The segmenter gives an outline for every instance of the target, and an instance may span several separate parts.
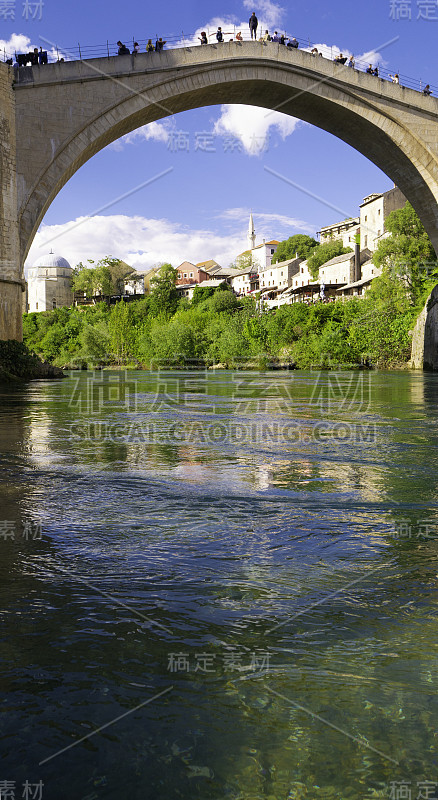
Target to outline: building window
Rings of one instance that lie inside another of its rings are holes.
[[[182,274],[180,273],[178,273],[178,279],[181,279],[182,278]]]
[[[38,310],[38,302],[36,302],[36,310]]]
[[[378,211],[378,215],[382,214],[381,213],[381,209],[379,207]]]
[[[56,299],[53,299],[52,302],[52,308],[55,309],[56,309],[57,305],[57,303]]]
[[[274,249],[271,249],[271,255],[273,255],[275,251]]]
[[[190,273],[190,278],[193,278],[193,272]]]
[[[379,238],[381,234],[381,230],[379,228],[378,232],[378,236]]]
[[[186,278],[187,278],[187,273],[184,273],[183,277]]]
[[[367,240],[368,239],[367,235],[364,238],[364,245],[366,248],[368,243]]]

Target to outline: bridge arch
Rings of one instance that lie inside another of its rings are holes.
[[[203,106],[234,103],[260,106],[297,117],[338,137],[372,161],[396,183],[415,208],[438,251],[438,100],[324,59],[272,43],[231,43],[179,49],[151,55],[123,56],[22,68],[16,71],[13,93],[15,131],[16,199],[19,251],[19,273],[42,218],[55,197],[73,174],[94,155],[110,143],[141,126],[176,113]]]

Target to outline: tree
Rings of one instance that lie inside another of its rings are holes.
[[[238,270],[243,270],[252,267],[252,255],[250,250],[248,250],[236,257],[235,262],[230,263],[230,268]]]
[[[113,282],[110,270],[107,266],[102,265],[100,266],[96,266],[93,271],[94,285],[94,291],[103,296],[111,296],[113,293]]]
[[[303,259],[307,259],[318,245],[318,242],[313,238],[307,235],[301,234],[297,234],[281,242],[280,242],[272,259],[272,264],[289,259],[294,258],[296,254]]]
[[[90,297],[93,295],[94,283],[94,271],[90,268],[84,266],[81,261],[73,270],[72,283],[72,288],[75,293],[84,293],[86,297]]]
[[[211,310],[217,314],[231,312],[235,310],[240,304],[239,300],[230,289],[227,283],[225,287],[221,284],[216,290],[214,294],[209,301]]]
[[[215,287],[202,287],[202,283],[200,286],[199,284],[194,288],[192,300],[192,305],[196,305],[202,302],[207,299],[213,295],[215,291]]]
[[[314,251],[307,261],[307,265],[313,279],[316,280],[318,276],[319,268],[324,264],[333,258],[347,253],[352,252],[351,248],[345,248],[341,240],[334,240],[319,245]]]
[[[96,264],[92,259],[88,259],[88,263],[92,266],[86,268],[81,261],[73,271],[73,281],[72,283],[74,292],[84,292],[86,297],[92,297],[96,295],[101,295],[107,297],[114,295],[120,295],[124,293],[124,283],[127,276],[132,274],[134,270],[122,260],[108,256],[99,260]]]
[[[118,363],[122,363],[131,353],[135,331],[131,323],[131,317],[129,305],[120,300],[113,308],[109,321],[109,326],[110,342],[112,350],[117,359]]]
[[[176,289],[176,283],[178,274],[178,270],[168,263],[164,263],[159,272],[151,281],[150,309],[153,315],[157,316],[161,313],[168,315],[175,313],[178,303],[178,293]]]
[[[415,305],[421,297],[427,278],[435,274],[438,266],[436,255],[428,235],[418,216],[408,201],[403,208],[392,212],[388,216],[385,223],[385,229],[392,235],[380,241],[376,251],[373,256],[373,263],[378,267],[404,283],[408,290],[411,302]]]

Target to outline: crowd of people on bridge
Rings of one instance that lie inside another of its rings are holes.
[[[257,40],[257,33],[259,22],[255,12],[252,12],[248,22],[251,40],[258,41],[263,44],[271,42],[293,49],[299,49],[299,41],[294,37],[287,37],[284,33],[280,34],[275,30],[272,37],[267,29]],[[49,63],[47,52],[34,47],[33,52],[25,54],[16,54],[15,67],[41,65]],[[242,32],[223,31],[221,26],[218,26],[217,31],[211,34],[204,31],[198,36],[201,46],[209,45],[209,37],[214,37],[217,43],[224,43],[227,36],[234,35],[229,41],[243,42]],[[157,35],[155,45],[150,37],[146,43],[145,53],[163,52],[167,42]],[[337,64],[351,68],[356,70],[356,65],[354,55],[346,56],[341,52],[332,59]],[[119,56],[131,55],[131,51],[120,39],[117,43]],[[379,68],[370,63],[365,72],[375,77],[379,77]],[[137,55],[140,51],[139,42],[133,41],[132,56]],[[396,84],[400,84],[399,73],[389,76],[389,80]],[[310,51],[311,55],[323,57],[323,53],[314,46]],[[428,83],[422,91],[424,95],[430,96],[432,91]],[[13,66],[13,58],[6,59],[6,63]],[[58,61],[65,60],[58,57]]]

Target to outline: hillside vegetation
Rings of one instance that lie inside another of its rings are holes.
[[[321,368],[375,366],[388,368],[405,364],[410,357],[412,328],[429,292],[438,281],[436,258],[428,237],[411,206],[407,203],[405,208],[389,215],[386,226],[393,236],[382,241],[374,256],[374,263],[383,269],[382,275],[374,280],[365,298],[352,298],[331,303],[296,304],[261,313],[255,298],[237,298],[225,283],[215,290],[197,287],[192,301],[179,297],[175,287],[177,270],[167,263],[152,282],[152,292],[148,297],[129,303],[119,302],[113,306],[102,303],[24,315],[24,340],[28,347],[42,358],[58,366],[81,366],[86,364],[98,366],[127,365],[147,368],[165,364],[172,366],[221,364],[227,367],[249,366],[263,368],[269,365],[292,364],[299,368]],[[314,255],[319,258],[318,247]]]

